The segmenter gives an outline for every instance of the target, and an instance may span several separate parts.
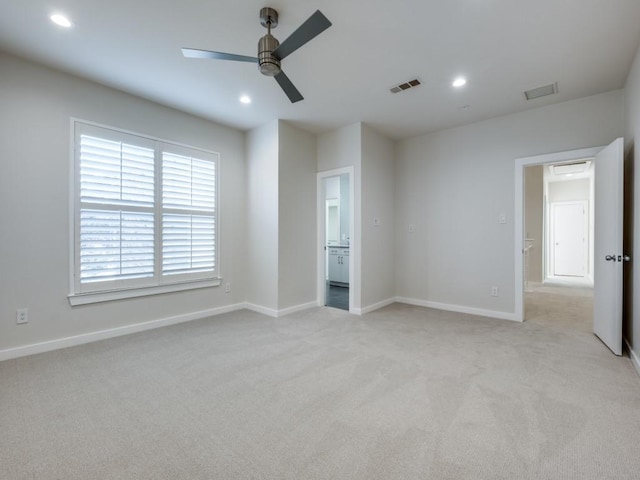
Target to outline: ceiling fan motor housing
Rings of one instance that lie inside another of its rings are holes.
[[[313,14],[301,25],[280,45],[279,41],[271,35],[271,29],[278,25],[278,12],[270,7],[265,7],[260,10],[260,22],[267,30],[267,34],[258,41],[258,53],[257,58],[243,55],[238,55],[215,51],[187,48],[182,48],[183,56],[191,58],[204,58],[226,60],[251,63],[255,64],[257,59],[259,71],[264,75],[273,77],[292,103],[305,99],[281,69],[281,60],[304,45],[331,26],[331,22],[318,10]]]
[[[258,64],[259,70],[263,75],[270,76],[274,76],[280,73],[281,69],[280,61],[272,56],[272,52],[279,46],[278,40],[270,34],[270,30],[278,25],[278,12],[274,9],[269,7],[265,7],[260,10],[260,21],[261,25],[268,29],[268,33],[258,41]]]
[[[279,41],[269,33],[260,39],[258,45],[258,62],[259,70],[263,75],[270,76],[274,76],[281,72],[281,68],[280,61],[272,56],[272,52],[279,46]]]

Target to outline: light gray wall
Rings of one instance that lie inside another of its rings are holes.
[[[361,292],[361,259],[362,255],[361,228],[361,189],[362,137],[362,123],[356,123],[318,136],[317,163],[317,171],[322,172],[350,166],[354,168],[354,217],[352,222],[350,257],[354,263],[354,278],[350,278],[350,287],[353,291],[353,303],[352,308],[357,309],[361,308],[362,303]]]
[[[318,138],[318,156],[317,163],[319,172],[350,166],[354,166],[354,209],[355,213],[351,243],[351,254],[354,259],[355,277],[350,286],[354,289],[354,307],[357,311],[395,297],[395,184],[394,143],[360,122],[322,135]],[[382,219],[378,228],[372,224],[375,217]]]
[[[361,151],[361,123],[355,123],[330,132],[318,136],[317,164],[317,171],[322,172],[349,166],[353,166],[359,169],[360,165]]]
[[[550,182],[548,188],[549,202],[584,201],[589,201],[590,197],[590,179],[579,179],[577,180],[554,182]]]
[[[625,265],[625,308],[626,320],[624,325],[625,337],[631,346],[636,362],[640,361],[640,308],[634,300],[640,297],[639,291],[640,285],[640,272],[638,255],[640,255],[640,149],[637,144],[640,140],[640,48],[639,48],[625,86],[625,100],[626,126],[625,143],[626,147],[625,170],[626,179],[625,186],[625,218],[627,228],[625,232],[625,252],[633,256],[630,266]]]
[[[316,282],[317,211],[316,204],[316,158],[317,146],[316,137],[283,121],[278,122],[279,154],[279,184],[278,273],[279,288],[278,299],[278,308],[282,309],[307,304],[316,300],[317,289]]]
[[[274,310],[278,310],[278,255],[279,203],[278,153],[279,148],[278,131],[278,119],[263,126],[250,131],[247,136],[247,219],[248,225],[247,248],[247,258],[249,269],[246,290],[246,299],[249,303]]]
[[[91,82],[0,53],[0,226],[0,350],[206,310],[243,301],[245,277],[245,189],[244,133],[218,125]],[[225,280],[232,283],[232,292],[226,295],[220,287],[71,308],[67,300],[70,264],[70,182],[71,178],[70,117],[75,117],[214,151],[220,152],[220,218],[219,222],[220,271]],[[29,307],[29,324],[15,325],[16,308]]]
[[[531,110],[401,141],[397,147],[396,172],[396,220],[399,226],[396,251],[398,296],[420,300],[506,313],[514,313],[514,162],[516,158],[607,144],[623,133],[624,92],[614,91],[608,93]],[[490,297],[491,286],[499,287],[499,297]],[[405,227],[409,224],[416,224],[416,231],[411,235]],[[507,224],[499,224],[499,213],[506,214]]]
[[[525,215],[525,237],[533,240],[529,255],[528,280],[535,282],[542,282],[543,272],[543,247],[544,243],[543,232],[544,190],[544,177],[543,173],[544,166],[540,165],[526,167],[524,171],[525,195],[524,213]]]
[[[363,124],[362,131],[362,262],[361,278],[362,306],[365,308],[394,298],[396,290],[395,245],[396,226],[395,217],[395,178],[394,143]],[[380,226],[374,226],[374,218],[380,218]]]
[[[341,186],[339,177],[330,177],[325,180],[325,199],[340,199],[341,195]]]

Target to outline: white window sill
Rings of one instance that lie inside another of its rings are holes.
[[[68,300],[71,306],[76,306],[113,301],[117,300],[169,293],[177,292],[196,289],[214,287],[219,286],[222,282],[221,278],[212,279],[197,281],[193,281],[157,286],[96,292],[68,295]]]

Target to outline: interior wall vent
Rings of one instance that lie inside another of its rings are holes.
[[[551,165],[551,170],[553,174],[558,175],[567,175],[572,174],[583,173],[587,171],[590,167],[591,161],[580,161],[582,162],[577,162],[561,164],[557,165]]]
[[[558,93],[558,87],[557,82],[555,83],[540,87],[525,91],[524,93],[526,100],[531,100],[542,97]]]
[[[396,85],[390,88],[390,92],[394,94],[397,93],[416,87],[422,84],[421,80],[417,78],[414,79],[406,82],[404,82]]]

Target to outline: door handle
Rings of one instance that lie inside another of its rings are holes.
[[[606,261],[614,261],[615,263],[616,259],[616,256],[614,255],[606,255],[605,258]]]

